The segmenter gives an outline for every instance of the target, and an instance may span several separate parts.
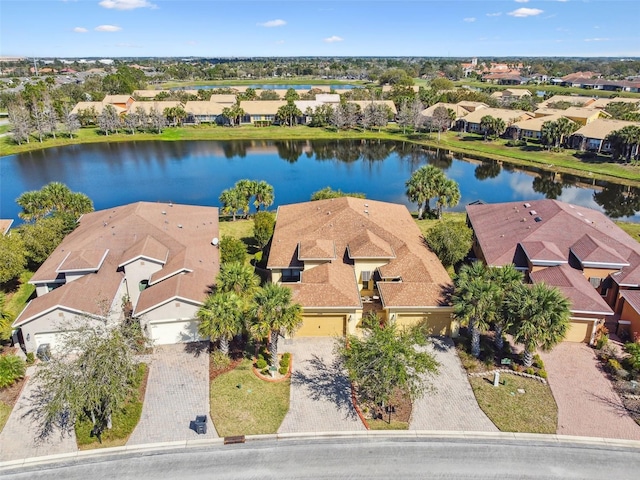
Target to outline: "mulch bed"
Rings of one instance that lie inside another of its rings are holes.
[[[230,361],[228,365],[224,366],[217,365],[213,362],[213,358],[210,354],[209,360],[210,362],[209,369],[209,380],[211,381],[223,374],[233,370],[241,363],[244,357],[245,350],[244,352],[246,342],[243,338],[239,341],[234,339],[230,343],[229,353]]]
[[[19,380],[10,386],[0,390],[0,401],[13,407],[16,403],[19,397],[23,387],[26,381],[26,377]]]
[[[412,411],[412,404],[409,396],[398,388],[390,399],[389,404],[395,407],[395,411],[391,416],[392,421],[409,423]],[[388,421],[389,416],[384,407],[375,404],[364,402],[364,403],[358,398],[356,389],[356,398],[365,418],[368,419],[373,418]]]

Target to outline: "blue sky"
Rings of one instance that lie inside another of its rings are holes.
[[[254,1],[232,0],[0,0],[0,56],[70,57],[193,56],[222,57],[247,56],[607,56],[621,57],[640,56],[640,2],[636,0],[512,0],[495,1],[473,0],[324,0]]]

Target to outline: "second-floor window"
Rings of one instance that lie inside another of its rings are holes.
[[[282,272],[282,276],[281,281],[284,282],[299,282],[300,280],[300,270],[294,269],[283,269]]]

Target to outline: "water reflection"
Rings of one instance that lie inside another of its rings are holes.
[[[640,197],[638,189],[569,175],[561,175],[535,168],[521,168],[489,160],[457,159],[446,150],[427,148],[404,142],[389,142],[374,140],[353,140],[297,141],[221,141],[139,142],[92,144],[50,149],[2,158],[0,217],[17,219],[15,200],[23,191],[36,189],[51,181],[63,181],[74,190],[88,193],[98,209],[139,200],[180,202],[194,204],[217,205],[220,192],[242,178],[263,179],[275,186],[276,205],[308,200],[311,193],[329,185],[347,191],[363,192],[370,198],[407,204],[412,209],[405,196],[405,183],[413,171],[425,164],[437,165],[460,184],[462,199],[456,210],[463,210],[466,203],[479,199],[489,202],[528,200],[543,198],[557,199],[597,209],[612,217],[640,221]]]

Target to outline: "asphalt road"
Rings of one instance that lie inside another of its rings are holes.
[[[0,472],[2,479],[29,479],[56,478],[68,480],[107,479],[177,479],[181,480],[222,478],[239,479],[320,479],[324,478],[375,479],[594,479],[637,480],[640,469],[640,449],[597,445],[473,439],[368,439],[324,439],[267,441],[233,445],[120,455],[108,457],[87,457],[80,461],[25,467]]]

